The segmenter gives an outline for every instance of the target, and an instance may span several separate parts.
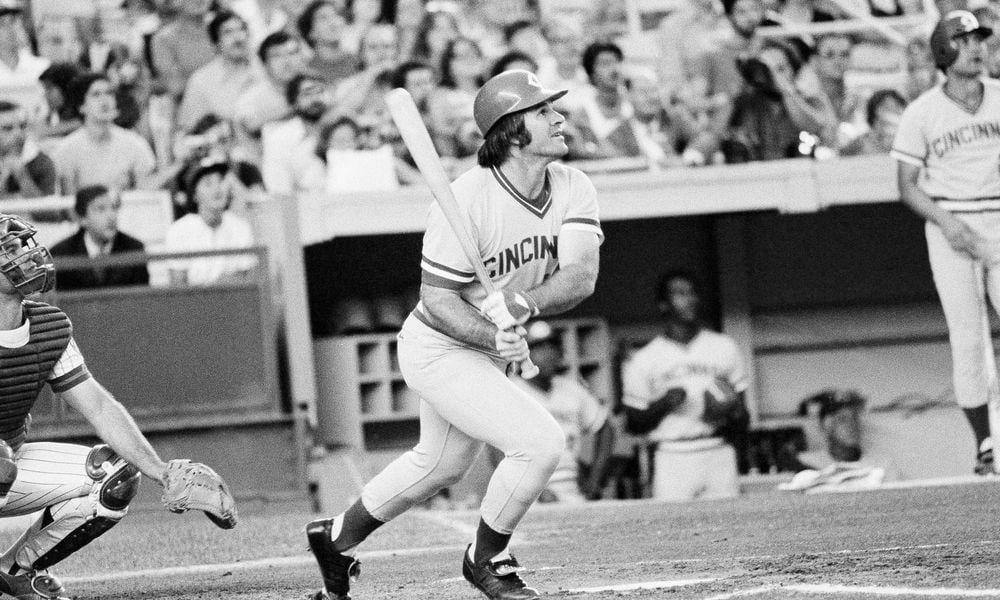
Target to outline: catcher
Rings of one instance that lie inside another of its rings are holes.
[[[164,486],[163,502],[174,512],[200,508],[221,528],[235,527],[237,517],[233,500],[224,482],[209,467],[185,460],[162,461],[123,406],[91,376],[72,336],[71,322],[59,308],[27,297],[52,289],[56,273],[48,249],[35,243],[36,229],[18,217],[0,214],[0,331],[0,518],[42,511],[40,517],[0,557],[0,597],[10,596],[21,600],[68,599],[61,582],[47,570],[104,533],[124,517],[144,475]],[[105,443],[92,448],[75,444],[47,442],[27,442],[30,412],[46,382],[70,406],[82,414]]]

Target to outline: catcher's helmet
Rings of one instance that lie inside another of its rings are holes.
[[[500,118],[508,114],[528,109],[548,101],[553,101],[566,94],[568,90],[552,90],[543,88],[536,75],[526,70],[509,70],[492,77],[479,89],[474,102],[474,119],[484,137]]]
[[[968,35],[977,34],[985,38],[992,35],[992,28],[981,25],[973,13],[963,10],[956,10],[948,13],[937,23],[931,35],[930,44],[934,60],[937,67],[943,70],[952,65],[958,57],[958,48],[954,41],[957,38]]]
[[[37,230],[25,221],[14,215],[0,214],[0,272],[16,289],[21,295],[26,296],[38,292],[44,292],[53,288],[55,283],[55,270],[52,258],[47,248],[38,244],[34,238]]]

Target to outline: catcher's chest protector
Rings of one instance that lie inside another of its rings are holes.
[[[0,347],[0,436],[16,452],[25,441],[26,433],[26,420],[30,411],[53,368],[69,344],[72,330],[68,316],[58,308],[39,302],[25,301],[24,306],[30,325],[29,343],[20,348],[10,348]]]

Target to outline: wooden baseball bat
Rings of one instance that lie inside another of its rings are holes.
[[[395,88],[386,94],[385,101],[390,114],[414,161],[429,187],[431,192],[456,236],[467,259],[473,266],[477,279],[489,295],[498,290],[486,270],[477,247],[466,224],[465,218],[450,187],[451,183],[420,114],[411,96],[405,89]],[[538,369],[529,358],[520,364],[521,377],[530,379],[538,373]]]

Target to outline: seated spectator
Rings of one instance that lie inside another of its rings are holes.
[[[616,44],[609,42],[594,42],[585,49],[582,60],[591,85],[589,93],[584,93],[579,105],[579,110],[567,116],[567,141],[570,151],[567,157],[571,159],[595,159],[621,156],[621,150],[608,140],[609,135],[628,121],[633,115],[633,109],[625,89],[623,75],[624,54]]]
[[[810,62],[816,75],[820,93],[818,97],[825,101],[836,116],[836,126],[822,136],[825,145],[832,148],[839,148],[858,135],[863,126],[860,122],[860,114],[863,104],[863,98],[858,92],[849,88],[845,79],[850,63],[854,41],[849,35],[840,33],[822,35],[817,39],[813,56]]]
[[[250,192],[264,192],[262,173],[255,163],[235,142],[235,136],[231,124],[210,113],[204,117],[188,132],[179,138],[175,154],[180,158],[174,167],[172,176],[165,176],[167,189],[169,189],[174,200],[175,219],[197,210],[193,200],[186,195],[187,182],[192,175],[205,161],[229,164],[232,175],[232,208],[240,210],[246,208]]]
[[[166,232],[165,252],[190,252],[250,248],[255,244],[250,222],[228,210],[231,198],[230,189],[229,167],[224,163],[210,163],[204,165],[193,173],[188,184],[187,193],[197,205],[197,212],[186,215],[173,222]],[[231,255],[176,259],[169,260],[168,269],[171,284],[200,286],[216,284],[248,281],[257,263],[255,255]]]
[[[235,119],[238,100],[245,92],[267,77],[255,58],[249,46],[249,33],[246,23],[232,11],[219,11],[208,24],[208,34],[217,51],[216,56],[192,74],[185,87],[184,95],[178,110],[177,127],[183,130],[190,129],[198,120],[207,114],[214,114],[226,120]]]
[[[415,47],[417,42],[419,30],[427,12],[424,0],[397,0],[394,4],[390,2],[386,9],[393,14],[386,17],[389,22],[393,24],[398,36],[399,46],[399,56],[404,61],[416,58]]]
[[[265,72],[266,76],[257,81],[239,97],[234,108],[234,123],[245,137],[259,145],[262,127],[267,123],[281,120],[291,116],[292,111],[285,94],[285,88],[290,80],[303,71],[305,62],[300,41],[284,30],[267,35],[259,46],[257,53]]]
[[[341,117],[322,126],[311,157],[300,157],[296,162],[307,166],[301,169],[299,177],[302,192],[309,194],[337,193],[350,191],[397,190],[401,181],[396,172],[398,159],[394,156],[391,146],[384,144],[367,148],[364,132],[354,120],[348,117]],[[309,147],[300,144],[296,151],[301,152]]]
[[[452,11],[443,10],[426,11],[423,19],[417,31],[411,56],[408,60],[420,62],[436,66],[440,64],[441,57],[448,42],[462,34],[456,15]]]
[[[308,71],[295,77],[286,85],[286,98],[293,110],[293,116],[288,119],[267,124],[262,131],[262,154],[261,169],[266,190],[271,194],[296,195],[302,188],[301,174],[310,167],[311,159],[306,163],[300,163],[299,158],[312,155],[317,141],[322,119],[329,109],[329,102],[323,78]]]
[[[488,59],[494,59],[507,49],[505,31],[511,25],[519,21],[534,23],[539,21],[536,2],[529,8],[529,0],[513,0],[486,2],[464,0],[457,3],[459,31],[475,40],[484,51]]]
[[[56,166],[62,193],[71,194],[83,187],[91,185],[103,185],[113,191],[131,190],[148,184],[155,167],[155,158],[148,142],[138,134],[115,125],[114,120],[118,115],[116,100],[111,82],[105,74],[85,73],[74,80],[71,86],[71,101],[83,118],[83,126],[64,137],[57,147],[53,156]]]
[[[357,55],[342,47],[342,37],[347,24],[337,5],[329,0],[315,0],[306,6],[297,19],[297,28],[302,38],[312,50],[314,56],[306,63],[306,68],[322,78],[325,85],[332,87],[356,71],[357,65]]]
[[[151,65],[160,84],[165,88],[174,102],[180,102],[189,79],[195,71],[205,65],[216,56],[216,46],[209,37],[205,25],[211,4],[210,0],[179,0],[175,3],[178,10],[171,20],[158,31],[153,34],[150,41]]]
[[[35,37],[39,56],[53,63],[66,62],[75,63],[82,68],[88,68],[81,62],[84,55],[84,47],[76,21],[72,16],[55,14],[43,14],[34,22]],[[94,70],[103,70],[104,64],[99,64]]]
[[[538,64],[536,73],[544,86],[550,89],[567,89],[568,93],[555,103],[556,109],[565,114],[573,113],[579,107],[573,102],[582,96],[581,91],[587,89],[589,85],[587,74],[582,64],[581,59],[584,47],[584,32],[578,20],[570,19],[552,19],[545,24],[544,32],[549,49],[551,60]]]
[[[814,417],[824,443],[824,447],[799,453],[797,457],[796,473],[791,481],[778,486],[779,490],[812,493],[853,491],[879,487],[883,481],[897,478],[891,458],[877,454],[863,435],[863,416],[867,400],[857,392],[844,390],[827,390],[804,400],[800,407],[800,414]]]
[[[30,198],[50,195],[55,193],[56,173],[55,166],[51,158],[39,149],[37,144],[28,136],[28,113],[18,105],[4,100],[0,100],[0,197],[23,197]]]
[[[684,85],[699,67],[699,57],[717,50],[729,32],[729,28],[721,3],[717,0],[694,0],[683,4],[676,10],[672,12],[658,22],[655,39],[657,46],[656,61],[655,65],[658,77],[668,88],[675,89]]]
[[[151,138],[147,114],[152,88],[151,74],[143,60],[123,44],[113,44],[110,48],[105,71],[114,88],[119,113],[114,122],[121,127],[135,130],[148,139]]]
[[[990,28],[993,32],[986,40],[986,74],[991,78],[995,79],[1000,78],[1000,32],[1000,7],[992,3],[980,7],[972,12],[982,26]]]
[[[49,60],[36,56],[27,45],[28,38],[23,19],[25,7],[22,0],[0,0],[0,93],[4,99],[17,103],[26,110],[31,121],[40,120],[45,108],[44,93],[38,79],[41,74],[50,64]]]
[[[38,78],[43,87],[47,108],[44,124],[41,134],[43,138],[55,137],[60,138],[80,127],[82,123],[82,117],[69,100],[71,83],[82,71],[73,63],[55,63],[46,68]]]
[[[744,360],[734,340],[726,334],[710,331],[700,319],[700,296],[693,275],[680,271],[671,271],[662,276],[656,288],[656,303],[665,320],[661,332],[624,362],[622,370],[623,402],[629,432],[645,435],[657,445],[653,461],[653,498],[670,501],[734,497],[739,494],[737,451],[745,448],[749,420],[743,397],[748,385]]]
[[[539,502],[579,503],[600,497],[602,489],[601,481],[602,469],[594,464],[606,461],[613,447],[614,430],[609,420],[609,410],[593,394],[581,380],[564,373],[563,348],[558,334],[545,320],[528,324],[526,338],[531,350],[532,360],[540,372],[531,379],[514,378],[515,383],[550,412],[564,432],[566,440],[565,448]],[[580,471],[586,471],[591,477],[580,477]]]
[[[476,152],[481,138],[477,137],[470,139],[469,133],[477,130],[473,117],[473,106],[477,91],[485,81],[483,55],[477,44],[469,38],[459,37],[451,41],[445,49],[439,71],[440,75],[438,85],[428,98],[428,113],[437,148],[442,157],[466,157]]]
[[[82,187],[75,195],[74,210],[80,226],[74,234],[58,242],[51,247],[51,252],[54,257],[86,256],[94,258],[116,253],[143,252],[145,248],[143,242],[118,230],[118,217],[121,206],[121,198],[101,185]],[[150,282],[146,263],[123,266],[95,266],[88,268],[60,269],[57,284],[58,290],[71,290],[109,286],[146,285]]]
[[[802,131],[818,137],[836,122],[832,110],[818,98],[808,97],[796,87],[795,78],[802,63],[793,46],[774,40],[768,40],[757,57],[741,61],[742,76],[749,86],[733,102],[727,138],[723,150],[729,163],[779,159],[800,156],[799,147]]]
[[[381,99],[390,87],[389,80],[398,63],[399,53],[399,42],[395,28],[391,25],[382,23],[370,27],[361,41],[359,68],[358,72],[346,78],[336,86],[332,104],[340,115],[353,115],[372,126],[388,115],[383,114]]]
[[[897,131],[900,117],[907,104],[904,98],[895,90],[888,89],[875,91],[869,99],[866,105],[866,119],[869,129],[863,134],[850,142],[841,149],[840,156],[850,156],[876,154],[888,154],[892,147],[892,143]]]
[[[383,8],[384,1],[380,0],[350,0],[346,5],[346,22],[342,42],[343,49],[355,55],[360,55],[361,42],[366,36],[369,29],[377,23],[384,21]]]
[[[508,51],[518,51],[528,55],[538,65],[549,64],[553,62],[546,38],[542,31],[540,24],[534,21],[524,20],[517,20],[503,27],[504,37]]]
[[[513,70],[522,70],[537,74],[539,67],[536,61],[530,56],[522,51],[512,50],[503,54],[495,60],[488,74],[489,78],[506,71]]]
[[[907,45],[906,64],[906,77],[903,94],[908,102],[912,102],[924,92],[932,88],[938,83],[939,74],[930,49],[928,38],[924,36],[918,36],[911,39]]]

